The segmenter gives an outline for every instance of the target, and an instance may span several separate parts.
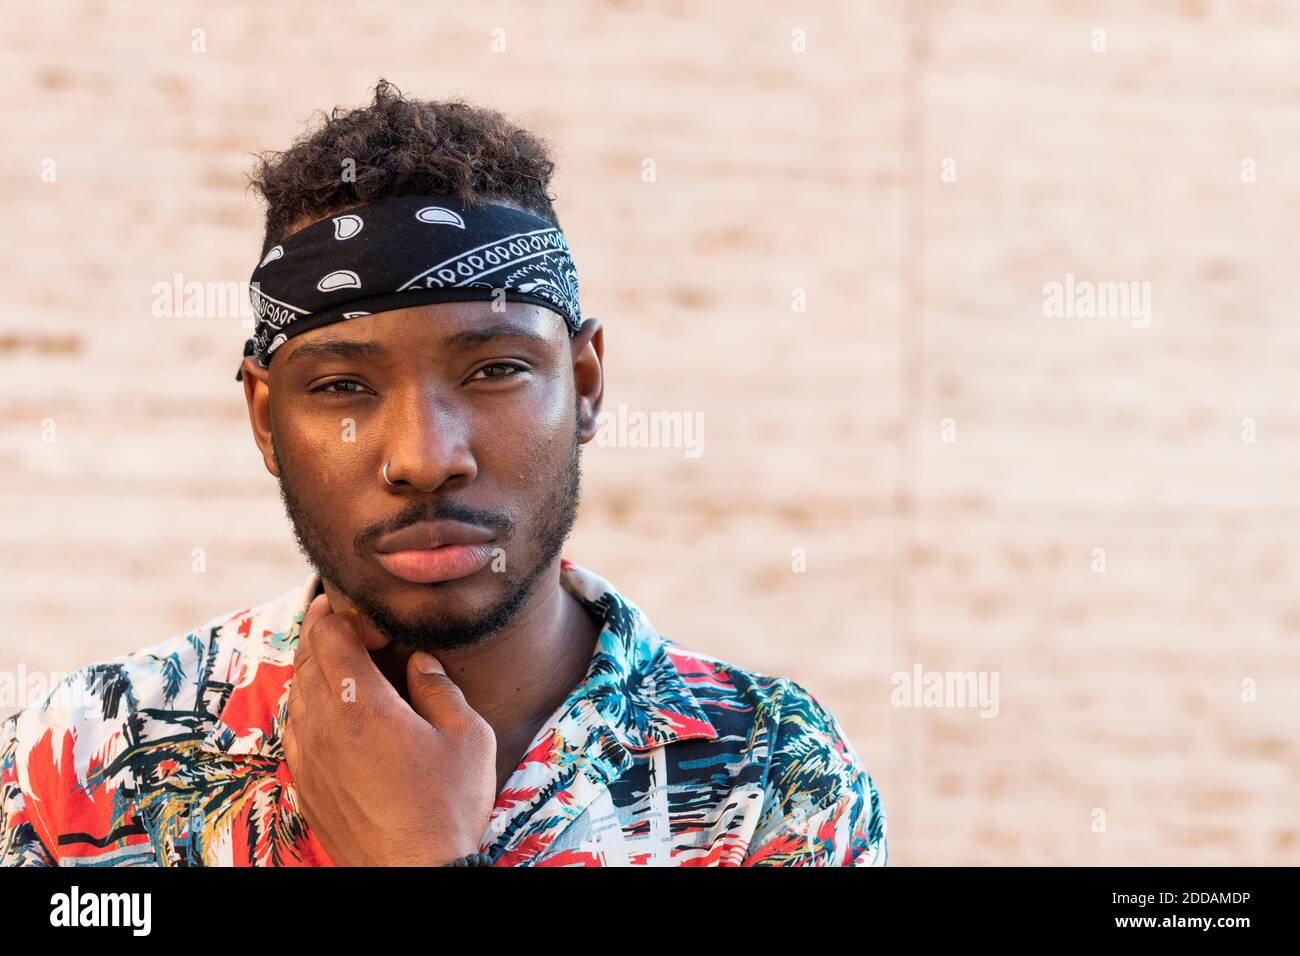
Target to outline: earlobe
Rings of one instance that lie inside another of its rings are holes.
[[[590,441],[594,436],[596,429],[595,417],[585,412],[583,408],[583,403],[580,399],[576,409],[576,424],[577,440],[579,444],[584,444]]]
[[[259,440],[259,445],[263,454],[264,464],[268,472],[274,477],[279,478],[280,474],[278,461],[273,447],[263,446]]]

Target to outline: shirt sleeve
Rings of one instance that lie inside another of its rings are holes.
[[[756,831],[742,866],[884,866],[887,862],[886,820],[878,790],[834,718],[809,692],[790,681],[788,692],[782,695],[769,768],[766,798]]]
[[[9,867],[34,866],[54,867],[58,865],[57,860],[40,839],[28,815],[27,799],[20,785],[17,763],[20,752],[17,730],[17,713],[0,724],[0,866]]]

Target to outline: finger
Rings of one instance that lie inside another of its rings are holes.
[[[319,665],[312,650],[310,641],[300,642],[294,655],[292,672],[289,679],[290,683],[288,702],[290,709],[303,707],[305,700],[314,698],[318,691],[318,687],[322,679]]]
[[[307,805],[307,793],[304,785],[303,776],[307,768],[300,763],[301,752],[295,737],[286,737],[284,743],[286,765],[292,785],[293,798],[299,812],[311,823],[312,816]]]
[[[319,681],[319,668],[315,666],[313,636],[321,622],[328,619],[333,613],[328,597],[323,593],[314,598],[310,603],[301,623],[293,661],[294,684],[298,686],[300,696],[310,696],[313,692],[313,684]]]
[[[329,602],[328,596],[322,592],[314,598],[309,604],[301,624],[301,633],[309,632],[313,623],[323,617],[333,613],[333,610]]]
[[[365,614],[356,608],[350,608],[349,612],[358,628],[362,642],[369,651],[381,650],[391,643],[388,637],[375,626]]]
[[[316,625],[319,621],[333,613],[326,595],[322,593],[314,598],[309,605],[299,628],[299,634],[295,654],[295,667],[310,653],[311,645],[311,635]]]
[[[467,712],[472,712],[460,688],[447,676],[445,668],[437,657],[425,651],[416,651],[407,660],[407,686],[412,708],[434,727],[445,728],[464,718]]]
[[[351,679],[356,701],[377,701],[390,695],[400,701],[397,691],[381,673],[362,638],[364,626],[361,613],[353,609],[346,609],[323,618],[314,625],[310,642],[310,662],[318,674],[309,678],[310,684],[303,691],[314,694],[316,681],[330,689],[330,695],[337,703],[346,680]]]
[[[298,760],[299,754],[297,737],[288,722],[281,734],[281,744],[291,776],[295,776],[298,768]]]
[[[305,717],[304,689],[308,686],[307,671],[297,667],[290,679],[290,683],[286,703],[286,726],[296,719],[300,720]]]

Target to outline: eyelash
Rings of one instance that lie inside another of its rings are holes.
[[[327,394],[342,395],[360,394],[355,390],[349,390],[335,391],[331,390],[331,386],[347,383],[361,385],[354,380],[342,379],[329,382],[310,390],[313,393],[323,392]]]
[[[338,379],[325,383],[310,390],[313,393],[322,393],[336,395],[353,395],[360,394],[359,390],[334,390],[330,387],[346,383],[353,384],[360,386],[360,383],[350,379]],[[494,376],[485,376],[484,380],[491,381],[509,379],[519,373],[526,372],[527,368],[515,364],[503,363],[492,363],[478,370],[480,372],[492,368],[511,368],[515,374]]]
[[[507,368],[512,370],[516,375],[486,376],[484,380],[501,380],[511,378],[518,374],[529,370],[524,366],[503,362],[487,364],[477,371],[481,372],[491,368]]]

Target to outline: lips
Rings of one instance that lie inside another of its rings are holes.
[[[487,528],[456,521],[441,520],[418,523],[381,537],[376,541],[375,550],[381,553],[390,553],[417,550],[429,550],[449,545],[481,545],[493,540],[494,533]]]
[[[413,583],[428,584],[452,580],[469,576],[482,569],[492,559],[494,548],[491,544],[475,545],[453,545],[449,544],[434,549],[412,550],[380,553],[376,556],[379,563],[393,576]]]
[[[477,572],[491,560],[494,550],[490,543],[494,535],[489,529],[454,521],[435,521],[416,524],[380,538],[376,545],[376,559],[391,575],[410,582],[425,584],[457,579]]]

